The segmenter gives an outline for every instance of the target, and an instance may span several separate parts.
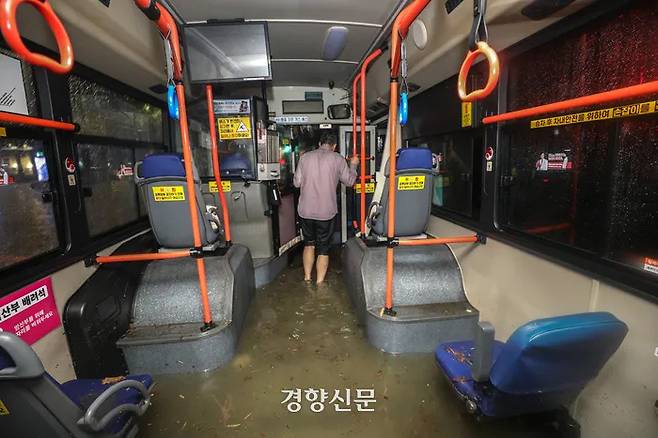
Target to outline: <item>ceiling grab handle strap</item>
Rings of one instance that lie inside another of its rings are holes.
[[[175,120],[179,120],[180,116],[179,103],[175,85],[174,77],[173,54],[171,44],[167,37],[163,35],[164,41],[165,55],[167,78],[167,100],[168,112],[171,119]]]
[[[22,59],[34,66],[45,68],[57,74],[68,74],[74,66],[74,56],[71,42],[64,26],[47,0],[2,0],[0,4],[0,30],[9,47]],[[16,17],[17,9],[23,3],[31,5],[42,15],[55,38],[60,57],[59,61],[41,54],[31,52],[24,44],[18,28]]]
[[[486,0],[474,0],[474,14],[473,25],[469,37],[469,51],[461,67],[458,78],[458,95],[462,101],[470,102],[483,99],[489,96],[497,86],[500,74],[500,64],[498,56],[495,50],[490,47],[488,43],[488,33],[485,19],[486,9]],[[467,91],[467,80],[471,67],[475,60],[481,55],[486,58],[489,67],[487,83],[484,88],[475,90],[469,93]]]
[[[400,49],[401,57],[400,70],[401,82],[401,86],[399,110],[399,122],[401,126],[405,126],[407,122],[408,118],[408,86],[407,82],[408,72],[408,66],[406,46],[404,39],[401,44],[401,51]]]

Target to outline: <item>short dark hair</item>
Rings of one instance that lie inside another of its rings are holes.
[[[326,131],[328,132],[323,132],[320,137],[320,145],[336,145],[337,143],[337,138],[336,134],[332,131]]]

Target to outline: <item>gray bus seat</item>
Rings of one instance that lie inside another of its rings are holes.
[[[412,236],[424,233],[427,227],[430,215],[433,189],[433,163],[431,149],[410,147],[399,150],[397,155],[396,170],[396,202],[395,237]],[[370,224],[374,233],[381,236],[386,234],[388,222],[388,170],[385,187],[380,205],[371,204]]]
[[[138,430],[136,418],[144,414],[150,405],[150,392],[154,385],[151,375],[137,375],[106,381],[98,379],[81,379],[59,384],[44,369],[42,363],[32,349],[18,337],[8,332],[0,332],[0,429],[6,437],[134,437]]]
[[[194,246],[194,242],[188,202],[189,198],[186,184],[184,163],[180,154],[154,154],[146,156],[143,161],[136,164],[135,179],[142,193],[146,206],[152,230],[158,242],[162,247],[171,248],[190,248]],[[201,191],[201,185],[196,169],[194,169],[195,188],[202,242],[202,247],[214,247],[223,239],[224,231],[215,206],[207,206]]]

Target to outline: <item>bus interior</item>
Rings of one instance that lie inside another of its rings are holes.
[[[0,437],[542,437],[658,437],[658,3],[651,0],[194,0],[0,0]],[[329,221],[329,270],[325,282],[305,282],[304,262],[317,243],[301,230],[299,173],[306,153],[329,146],[356,172],[355,184],[336,186],[336,216]]]

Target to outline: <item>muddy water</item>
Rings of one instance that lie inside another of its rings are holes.
[[[228,367],[208,373],[172,376],[158,376],[153,405],[141,422],[141,437],[396,437],[526,437],[549,436],[520,421],[478,423],[460,410],[459,405],[438,371],[431,354],[395,356],[379,352],[368,344],[353,312],[338,269],[333,268],[324,287],[305,286],[298,261],[273,283],[258,291],[251,305],[236,356]],[[320,414],[311,412],[309,402],[303,401],[299,413],[290,413],[282,402],[286,396],[281,390],[325,389],[329,395]],[[330,401],[337,389],[343,398],[349,388],[353,398],[357,389],[375,389],[374,412],[359,412],[356,403],[340,405],[350,412],[336,412]]]

